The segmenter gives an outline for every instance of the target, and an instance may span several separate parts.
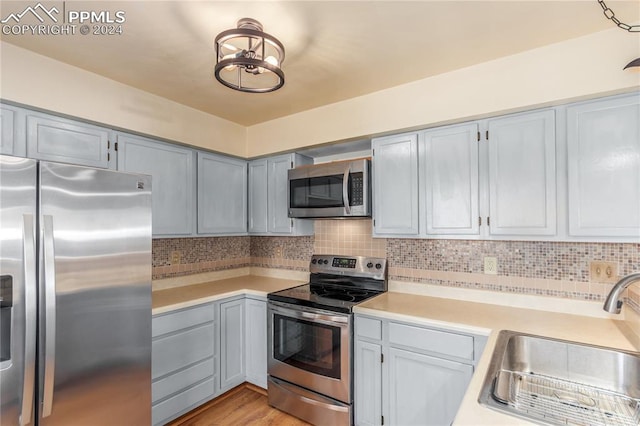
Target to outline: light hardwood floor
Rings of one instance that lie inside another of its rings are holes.
[[[202,426],[225,425],[262,425],[285,426],[306,426],[310,424],[269,406],[265,390],[246,383],[231,390],[212,401],[186,414],[172,422],[167,426]]]

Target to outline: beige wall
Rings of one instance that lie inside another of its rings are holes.
[[[624,65],[640,55],[639,36],[614,28],[609,30],[451,72],[252,126],[247,128],[225,120],[0,41],[1,64],[0,93],[1,98],[207,149],[244,157],[252,157],[301,148],[319,144],[465,120],[572,100],[622,92],[640,88],[640,74],[621,70]]]
[[[246,127],[237,124],[134,88],[4,42],[0,42],[0,98],[93,121],[179,142],[246,158]]]
[[[622,70],[623,65],[640,56],[640,36],[615,28],[608,30],[458,70],[367,95],[252,126],[248,128],[248,157],[289,150],[306,146],[412,128],[425,127],[441,123],[458,121],[570,100],[621,92],[640,87],[640,74]]]

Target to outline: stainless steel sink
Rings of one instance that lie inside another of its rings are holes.
[[[640,352],[625,351],[509,331],[500,331],[479,400],[482,405],[541,424],[560,425],[623,425],[640,426]]]

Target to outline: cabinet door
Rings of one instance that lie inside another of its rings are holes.
[[[422,139],[419,146],[422,189],[424,196],[424,206],[427,234],[437,235],[448,234],[479,235],[478,212],[479,195],[478,190],[478,124],[470,124],[431,130],[422,134]]]
[[[354,366],[355,388],[355,425],[380,425],[382,417],[382,365],[381,361],[382,351],[380,345],[357,340],[355,343],[355,359]]]
[[[246,373],[247,381],[265,389],[267,388],[267,309],[265,301],[250,299],[245,299],[246,319]]]
[[[269,186],[268,211],[269,222],[268,231],[272,233],[281,233],[288,234],[292,233],[293,223],[292,219],[288,217],[288,171],[291,167],[292,161],[290,154],[269,159],[268,164],[269,170],[268,174]]]
[[[194,205],[193,194],[193,154],[191,150],[150,140],[123,134],[118,134],[118,170],[147,174],[152,176],[152,209],[153,215],[152,222],[154,236],[188,235],[192,234],[193,224],[193,209]]]
[[[373,199],[374,235],[418,235],[419,230],[418,215],[418,161],[417,134],[409,134],[373,140],[372,144],[373,152],[372,166],[373,170]]]
[[[115,167],[115,158],[111,159],[110,146],[109,138],[111,130],[58,117],[32,113],[28,113],[26,118],[27,126],[27,157],[36,159],[68,163],[103,168]]]
[[[244,334],[245,326],[244,299],[241,299],[220,303],[220,390],[222,392],[242,383],[245,379],[245,339]]]
[[[399,349],[391,348],[389,354],[389,403],[390,417],[389,424],[406,426],[413,425],[450,425],[453,421],[471,378],[473,370],[472,366]]]
[[[218,234],[245,233],[247,229],[247,162],[217,155],[198,152],[198,234]]]
[[[628,97],[592,102],[567,108],[568,130],[568,172],[569,228],[570,235],[583,236],[638,237],[640,233],[640,94]]]
[[[5,154],[19,156],[26,156],[25,141],[25,111],[19,108],[4,104],[0,104],[0,154]]]
[[[488,120],[489,174],[489,205],[490,231],[491,235],[556,235],[556,178],[555,155],[555,126],[554,111],[550,110]]]
[[[268,197],[267,160],[254,160],[249,163],[248,168],[248,190],[249,218],[248,231],[251,233],[267,233],[267,203]]]

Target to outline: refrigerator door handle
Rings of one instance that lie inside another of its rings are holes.
[[[33,404],[35,380],[36,324],[36,294],[37,290],[36,285],[36,256],[35,233],[35,222],[33,214],[23,214],[23,254],[24,276],[25,285],[24,289],[25,305],[25,324],[23,388],[22,403],[20,419],[20,425],[23,426],[31,423],[31,417],[33,410]]]
[[[56,324],[56,294],[55,271],[55,249],[53,235],[53,217],[50,215],[43,215],[43,252],[44,274],[45,302],[45,342],[44,355],[45,359],[44,374],[42,417],[46,417],[51,414],[53,401],[55,364]]]

